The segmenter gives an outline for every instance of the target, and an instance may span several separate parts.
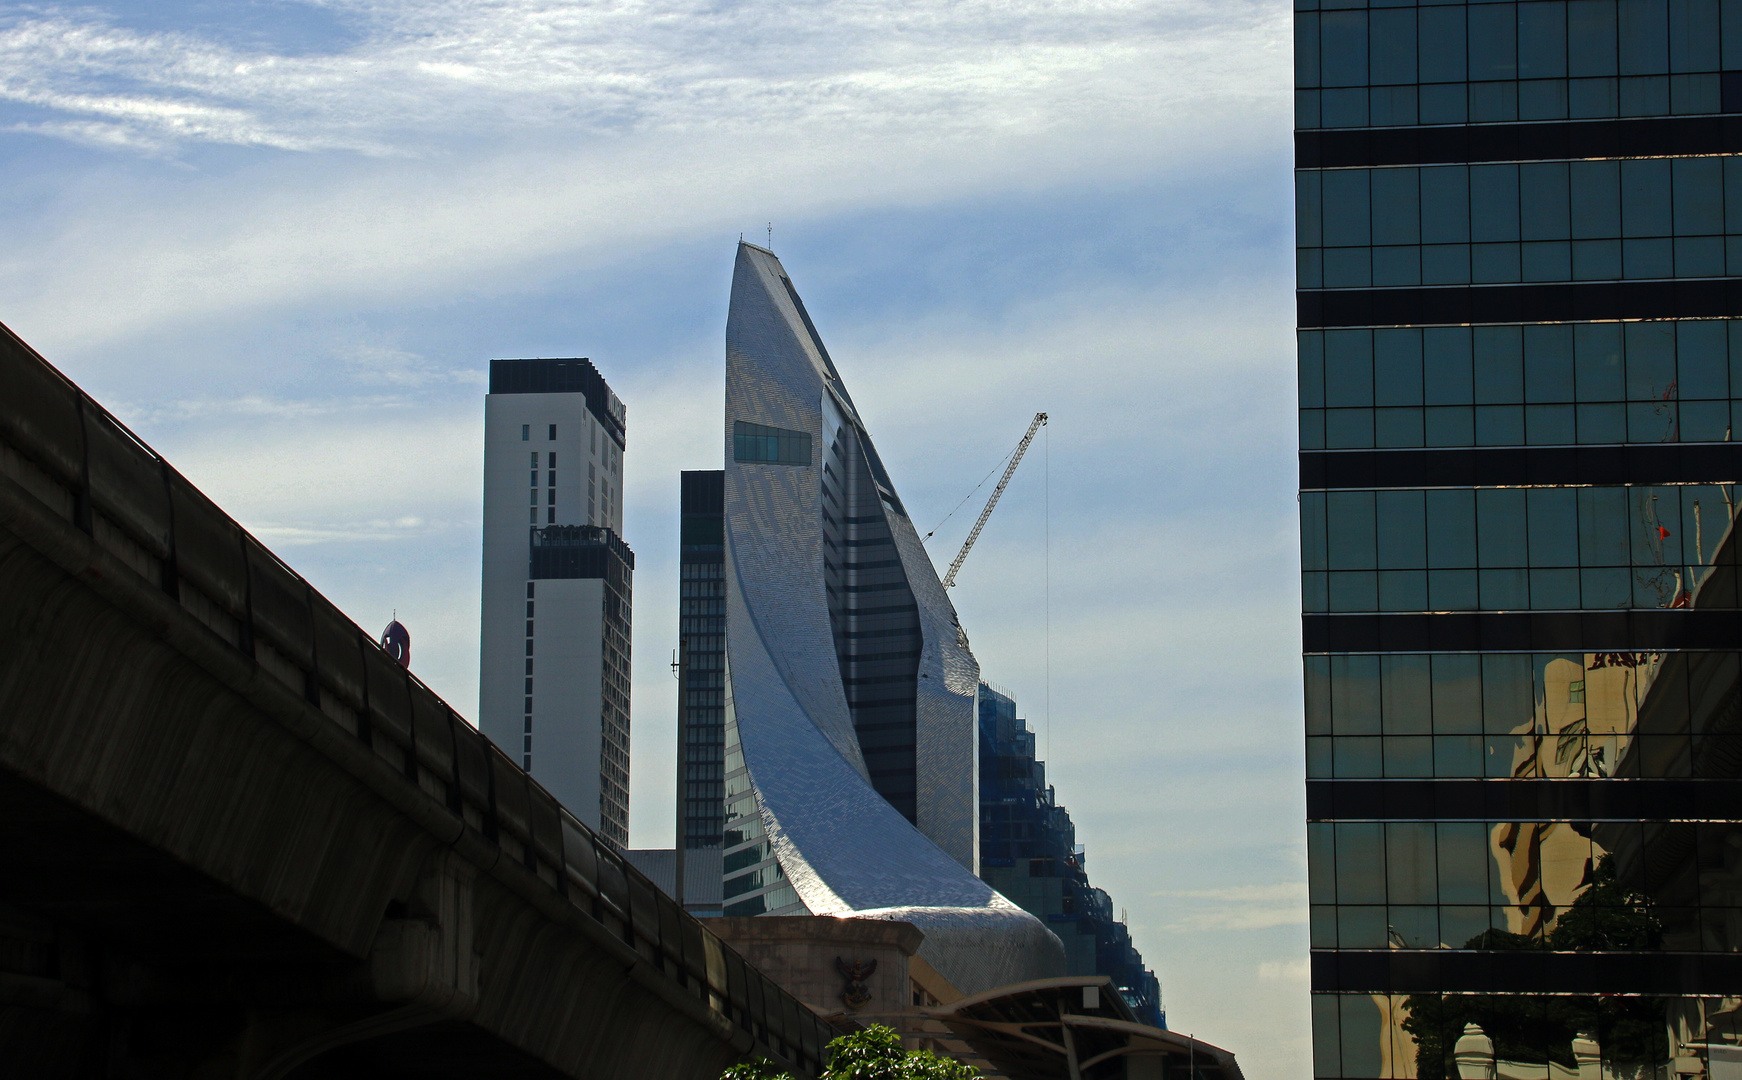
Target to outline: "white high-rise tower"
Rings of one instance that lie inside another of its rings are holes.
[[[625,410],[589,359],[492,359],[486,409],[483,553],[481,611],[480,728],[583,821],[620,846],[628,841],[630,718],[630,648],[633,553],[621,539]]]

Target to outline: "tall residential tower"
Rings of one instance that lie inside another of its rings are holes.
[[[1742,6],[1724,0],[1588,0],[1469,3],[1296,0],[1300,442],[1314,1074],[1319,1077],[1739,1077],[1742,1069],[1742,708],[1734,521],[1742,372]]]
[[[622,847],[628,840],[630,720],[630,648],[633,553],[621,539],[625,409],[588,359],[492,360],[486,408],[483,562],[479,727],[582,820]]]

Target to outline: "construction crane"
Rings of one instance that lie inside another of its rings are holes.
[[[953,586],[957,574],[1039,429],[1047,423],[1047,413],[1041,412],[1036,414],[989,499],[969,533],[961,549],[956,556],[942,582],[943,587],[948,588]]]

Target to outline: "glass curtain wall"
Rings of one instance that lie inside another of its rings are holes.
[[[910,821],[917,823],[917,689],[919,660],[923,644],[918,609],[899,558],[879,490],[857,429],[842,422],[828,448],[821,480],[824,582],[843,687],[859,745],[873,788]]]
[[[722,471],[682,471],[680,481],[680,632],[686,645],[685,699],[686,745],[684,771],[684,846],[690,849],[720,847],[723,827],[725,609]]]
[[[680,630],[687,645],[686,698],[687,746],[684,769],[684,842],[687,849],[722,848],[724,914],[730,916],[804,913],[767,840],[754,791],[730,713],[725,644],[726,610],[724,571],[724,475],[719,469],[681,473]]]
[[[802,915],[808,913],[775,855],[763,824],[757,797],[744,758],[731,702],[729,678],[725,688],[724,757],[723,915],[730,917],[766,915]]]
[[[1742,4],[1731,0],[1584,0],[1445,4],[1296,0],[1300,445],[1314,1076],[1322,1078],[1738,1078],[1742,1071],[1742,634],[1734,527],[1742,371]]]
[[[1115,918],[1111,896],[1088,881],[1086,849],[1077,843],[1073,821],[1046,778],[1046,765],[1035,757],[1035,735],[1017,711],[1014,695],[981,681],[978,705],[981,837],[980,877],[1010,900],[1046,922],[1065,946],[1067,975],[1107,974],[1124,1000],[1144,1022],[1165,1029],[1166,1023],[1159,980],[1145,965],[1122,918]]]

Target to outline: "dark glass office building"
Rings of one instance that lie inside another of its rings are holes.
[[[1010,694],[981,681],[978,702],[980,793],[980,877],[1000,893],[1048,924],[1064,945],[1067,975],[1109,975],[1114,987],[1143,1023],[1166,1028],[1159,980],[1135,947],[1123,919],[1115,916],[1110,894],[1088,882],[1086,849],[1077,843],[1073,820],[1047,780],[1045,762],[1036,758],[1035,737]]]
[[[720,848],[723,829],[725,608],[723,514],[723,471],[682,471],[680,481],[680,633],[686,647],[685,696],[686,746],[684,769],[684,844],[687,849]]]
[[[1583,0],[1450,4],[1298,0],[1296,19],[1300,447],[1314,1073],[1318,1077],[1742,1077],[1742,730],[1734,506],[1742,399],[1742,5],[1732,0]]]

